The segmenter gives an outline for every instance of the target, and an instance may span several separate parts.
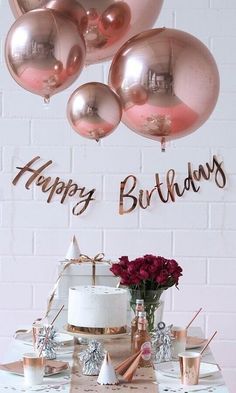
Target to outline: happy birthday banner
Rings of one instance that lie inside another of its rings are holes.
[[[155,182],[151,190],[137,189],[137,177],[131,174],[126,177],[120,184],[119,210],[119,214],[122,215],[130,213],[139,207],[146,210],[152,204],[154,195],[158,196],[159,200],[163,203],[172,202],[176,202],[176,197],[181,198],[188,191],[199,192],[201,188],[199,182],[202,180],[209,180],[213,179],[217,187],[223,189],[226,184],[226,176],[223,167],[223,161],[219,161],[217,157],[213,155],[211,162],[207,162],[199,165],[197,169],[193,168],[192,164],[188,161],[187,168],[187,175],[181,182],[177,181],[176,174],[174,169],[169,169],[166,173],[165,178],[161,179],[158,173],[154,174]],[[45,170],[50,167],[54,161],[50,160],[36,168],[32,166],[40,160],[40,156],[36,156],[23,167],[17,167],[18,173],[12,182],[15,186],[23,175],[28,174],[28,178],[25,183],[25,188],[28,189],[34,184],[42,189],[41,191],[48,194],[47,201],[49,204],[55,195],[60,195],[60,203],[63,204],[67,199],[76,195],[78,202],[72,207],[72,214],[78,216],[85,212],[92,201],[95,201],[95,188],[88,190],[84,187],[80,186],[71,179],[67,181],[61,180],[58,176],[54,178],[50,176],[45,175]]]

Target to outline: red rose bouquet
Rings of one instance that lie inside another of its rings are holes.
[[[123,256],[120,258],[118,263],[114,263],[110,269],[115,276],[120,277],[120,284],[128,287],[131,295],[131,299],[130,303],[133,310],[135,309],[136,298],[144,299],[145,307],[149,324],[149,330],[151,331],[155,328],[154,323],[155,312],[159,305],[160,297],[163,291],[173,286],[178,286],[179,279],[182,274],[182,269],[176,261],[172,259],[167,259],[161,256],[147,255],[143,256],[130,261],[127,256]]]

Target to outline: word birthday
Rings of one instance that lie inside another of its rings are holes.
[[[20,170],[16,177],[15,177],[12,182],[15,186],[20,179],[25,173],[30,173],[30,177],[28,179],[25,184],[25,189],[30,189],[30,186],[34,184],[41,187],[43,193],[49,193],[47,200],[48,204],[51,201],[54,195],[61,195],[60,203],[64,203],[67,197],[71,197],[76,195],[80,199],[78,203],[72,208],[72,213],[77,216],[82,214],[87,208],[91,201],[95,200],[93,196],[96,190],[94,189],[86,191],[85,187],[80,187],[71,179],[67,182],[62,181],[59,177],[53,178],[42,175],[43,171],[47,168],[52,164],[51,159],[37,169],[32,168],[33,164],[41,158],[38,156],[29,161],[24,167],[16,167]]]
[[[137,178],[133,175],[127,176],[124,181],[121,182],[120,187],[120,193],[119,214],[123,215],[131,212],[139,205],[140,208],[145,209],[150,206],[154,195],[158,196],[161,202],[166,203],[170,201],[175,202],[176,197],[182,197],[186,191],[192,190],[194,192],[198,193],[201,187],[197,184],[201,179],[210,180],[211,176],[214,176],[214,181],[219,188],[224,188],[226,184],[226,176],[222,167],[223,162],[219,162],[216,156],[213,156],[212,163],[207,163],[204,165],[199,165],[198,169],[193,170],[191,163],[188,163],[188,174],[181,184],[175,181],[176,175],[174,169],[167,170],[165,185],[162,181],[161,183],[159,173],[155,174],[155,185],[150,191],[141,189],[135,194],[137,183]],[[124,207],[124,201],[128,202],[129,207]]]

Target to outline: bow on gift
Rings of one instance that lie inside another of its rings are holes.
[[[103,253],[99,253],[94,257],[92,258],[82,253],[78,259],[73,259],[67,262],[64,266],[55,283],[51,294],[48,301],[47,308],[44,318],[47,318],[50,312],[53,300],[59,283],[65,271],[69,266],[84,263],[92,263],[92,285],[95,286],[96,284],[96,264],[99,263],[104,262],[104,255]],[[111,263],[107,261],[105,261],[109,264]]]

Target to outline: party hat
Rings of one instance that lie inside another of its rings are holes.
[[[131,356],[118,365],[117,365],[115,369],[117,373],[123,376],[123,378],[126,382],[130,382],[133,378],[135,372],[139,365],[139,364],[142,354],[141,349],[140,351]]]
[[[74,260],[79,259],[79,258],[81,254],[77,240],[75,236],[75,234],[72,239],[69,247],[65,257],[66,260]]]
[[[98,384],[103,385],[117,385],[119,382],[116,376],[116,374],[113,366],[108,352],[106,352],[106,354],[97,380]]]

